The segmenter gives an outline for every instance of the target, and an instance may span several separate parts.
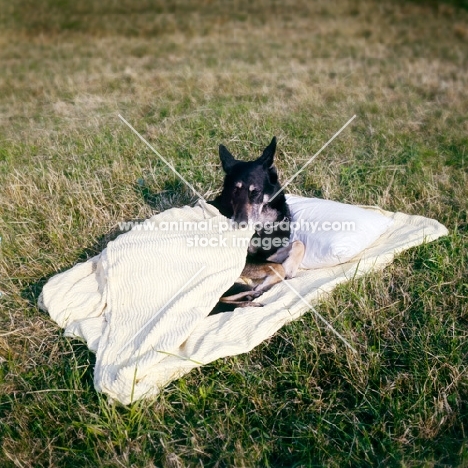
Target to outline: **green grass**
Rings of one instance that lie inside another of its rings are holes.
[[[397,2],[373,0],[221,2],[121,2],[0,0],[0,237],[0,467],[69,467],[302,466],[375,466],[428,467],[468,465],[468,192],[467,169],[468,145],[468,14],[465,1]],[[207,198],[218,191],[222,178],[216,147],[222,142],[243,159],[257,155],[274,134],[280,139],[277,163],[282,181],[288,178],[355,113],[358,119],[289,187],[290,192],[433,217],[449,227],[449,236],[403,253],[385,270],[340,286],[318,307],[321,314],[360,350],[357,358],[309,312],[246,355],[222,359],[194,371],[165,388],[155,400],[138,402],[128,407],[115,406],[92,388],[94,357],[83,344],[63,337],[60,329],[35,304],[46,279],[101,250],[119,221],[147,217],[156,211],[193,202],[193,194],[117,119],[120,112]]]

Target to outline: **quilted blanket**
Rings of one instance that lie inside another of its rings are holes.
[[[194,207],[174,208],[156,215],[111,242],[100,254],[53,277],[45,284],[38,303],[59,326],[65,329],[65,335],[81,338],[96,355],[94,382],[97,390],[124,404],[146,397],[156,396],[165,385],[195,368],[223,357],[247,352],[271,336],[286,323],[301,316],[338,284],[371,271],[381,269],[391,262],[396,254],[413,246],[433,240],[447,233],[446,228],[435,220],[369,208],[394,219],[390,228],[369,248],[348,262],[332,267],[310,270],[301,270],[295,278],[278,284],[260,298],[264,308],[245,308],[210,316],[210,312],[223,292],[236,280],[244,266],[247,244],[253,233],[252,229],[231,229],[223,216],[211,205],[201,202]]]

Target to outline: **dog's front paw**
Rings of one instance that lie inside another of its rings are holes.
[[[257,285],[251,292],[252,293],[248,296],[251,301],[259,297],[263,294],[264,291],[260,289],[256,289],[261,285]]]
[[[285,273],[285,278],[288,279],[295,277],[299,268],[305,253],[305,248],[304,244],[300,241],[294,241],[291,245],[291,250],[287,259],[282,263]]]
[[[295,277],[297,273],[298,269],[298,266],[292,264],[290,268],[285,268],[285,279],[287,280]]]

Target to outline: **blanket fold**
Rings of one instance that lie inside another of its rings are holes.
[[[102,253],[51,278],[43,288],[39,303],[59,326],[65,329],[65,334],[83,339],[96,355],[94,381],[96,389],[126,405],[143,397],[155,396],[168,383],[197,367],[223,357],[247,352],[272,335],[282,326],[309,310],[304,300],[312,304],[317,303],[322,295],[331,291],[337,284],[370,271],[380,269],[392,261],[396,254],[411,247],[447,234],[446,228],[435,220],[374,209],[394,220],[393,225],[371,247],[347,263],[317,270],[300,270],[298,275],[288,282],[301,298],[284,283],[279,284],[260,297],[264,308],[245,308],[212,316],[207,316],[223,292],[231,286],[243,269],[248,241],[254,233],[252,229],[236,230],[226,229],[227,221],[213,206],[200,202],[194,207],[174,208],[154,216],[109,244]]]

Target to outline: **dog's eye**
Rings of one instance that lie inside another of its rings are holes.
[[[249,194],[250,198],[254,198],[258,196],[260,192],[260,191],[254,188],[250,189],[249,190]]]

